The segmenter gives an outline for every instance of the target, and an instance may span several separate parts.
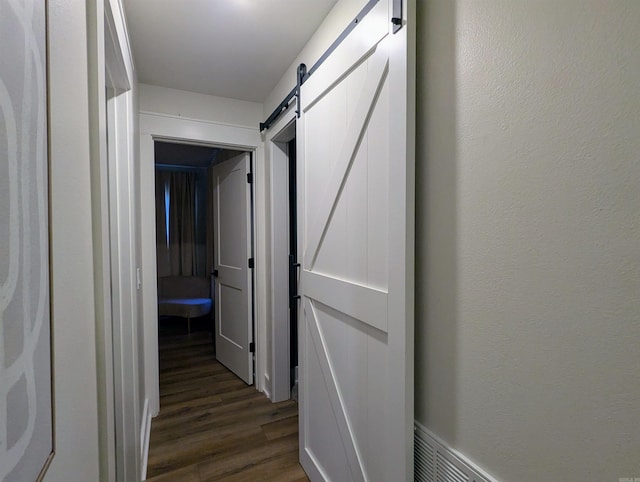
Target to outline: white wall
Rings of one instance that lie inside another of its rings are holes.
[[[90,153],[88,120],[87,41],[85,2],[49,1],[50,97],[50,133],[52,264],[52,295],[54,335],[55,377],[56,454],[45,478],[46,481],[99,480],[98,431],[96,372],[96,347],[92,237],[90,176],[88,159]]]
[[[259,103],[219,97],[144,84],[139,84],[139,107],[141,113],[153,113],[222,123],[228,125],[248,126],[256,129],[262,120],[263,105]]]
[[[640,3],[634,0],[494,1],[459,0],[419,2],[417,136],[417,221],[416,416],[425,426],[502,481],[577,480],[617,480],[621,477],[640,477],[640,351],[640,119]]]

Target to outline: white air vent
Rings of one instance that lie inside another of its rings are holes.
[[[419,435],[419,431],[417,428],[414,435],[415,453],[414,465],[415,464],[414,470],[415,476],[414,474],[415,481],[434,481],[434,449],[425,439],[425,438]]]
[[[461,469],[457,468],[455,464],[445,458],[443,454],[438,451],[436,458],[436,481],[449,482],[470,482],[469,478]]]
[[[415,482],[495,482],[495,479],[482,475],[480,471],[464,458],[447,447],[425,428],[416,421],[414,440],[415,444],[414,477]]]

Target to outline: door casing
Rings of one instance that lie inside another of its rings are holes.
[[[257,125],[253,128],[228,124],[222,124],[176,116],[140,112],[140,221],[143,234],[142,248],[143,311],[145,358],[145,380],[151,413],[154,417],[160,411],[159,396],[159,374],[157,336],[157,278],[155,232],[154,144],[156,140],[168,142],[204,145],[251,152],[254,166],[254,203],[255,209],[253,222],[255,255],[255,288],[254,295],[256,307],[254,324],[256,336],[256,375],[255,386],[258,391],[264,391],[264,377],[266,362],[267,280],[265,267],[267,256],[265,239],[267,206],[265,198],[265,175],[263,143]]]
[[[270,278],[271,322],[269,328],[271,332],[271,341],[267,366],[269,371],[266,377],[265,390],[273,403],[290,399],[290,345],[288,275],[289,256],[288,169],[289,158],[288,151],[288,142],[295,138],[295,109],[290,108],[267,133],[266,143],[269,156],[268,163],[270,178],[269,188],[270,206]]]

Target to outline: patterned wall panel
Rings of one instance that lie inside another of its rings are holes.
[[[52,453],[53,446],[49,284],[48,183],[46,75],[46,4],[44,0],[0,0],[0,481],[35,481]]]

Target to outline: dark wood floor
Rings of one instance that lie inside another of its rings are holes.
[[[161,328],[159,355],[160,356],[160,414],[152,422],[147,481],[179,481],[180,482],[230,481],[305,481],[308,479],[298,463],[298,418],[297,405],[291,401],[273,404],[262,394],[247,385],[215,360],[208,331],[194,331],[190,336],[176,334],[176,328]],[[177,327],[177,333],[184,333],[186,328]]]

